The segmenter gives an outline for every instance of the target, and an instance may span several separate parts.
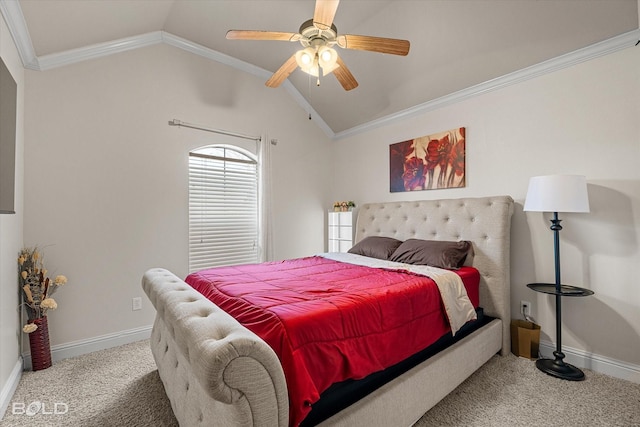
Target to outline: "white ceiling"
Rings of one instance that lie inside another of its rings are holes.
[[[498,81],[521,70],[625,35],[624,43],[628,44],[631,37],[638,37],[638,0],[342,0],[334,21],[340,34],[362,34],[411,40],[411,52],[405,57],[368,52],[339,49],[339,53],[359,83],[356,89],[346,93],[332,75],[322,78],[320,87],[315,87],[315,79],[296,69],[289,78],[292,85],[269,90],[289,90],[325,124],[325,131],[335,136],[434,102],[479,85]],[[0,0],[3,11],[21,10],[35,57],[51,59],[80,50],[87,52],[111,44],[112,49],[123,38],[138,38],[153,32],[177,37],[189,45],[238,58],[239,68],[247,69],[244,63],[256,65],[265,79],[301,46],[294,42],[225,40],[225,33],[230,29],[246,29],[297,32],[301,23],[313,17],[315,0],[19,0],[19,9],[8,4],[14,0]]]

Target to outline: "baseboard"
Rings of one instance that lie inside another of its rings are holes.
[[[51,349],[52,361],[54,362],[73,357],[134,342],[150,338],[152,326],[146,326],[137,328],[77,341],[54,346]],[[30,353],[23,354],[24,364],[24,370],[31,370],[31,357]]]
[[[640,366],[599,355],[587,352],[582,350],[569,347],[562,345],[562,351],[565,355],[565,361],[580,368],[589,369],[596,372],[640,384]],[[555,343],[547,341],[540,341],[540,356],[547,358],[554,358],[553,353],[555,350]]]
[[[23,369],[23,362],[22,358],[18,358],[18,360],[15,365],[7,381],[2,388],[0,392],[0,420],[2,420],[21,378],[22,373]]]

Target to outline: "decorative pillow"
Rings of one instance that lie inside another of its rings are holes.
[[[370,236],[364,238],[347,252],[359,255],[386,260],[387,260],[402,243],[402,241],[390,237],[374,236]]]
[[[473,255],[473,247],[471,241],[461,241],[457,242],[449,241],[440,241],[413,239],[408,239],[399,246],[388,260],[418,265],[427,265],[447,269],[458,269],[462,267],[468,255]]]

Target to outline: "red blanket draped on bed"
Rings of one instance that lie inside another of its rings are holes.
[[[290,400],[290,425],[295,426],[301,422],[324,390],[334,383],[349,379],[359,379],[397,363],[433,343],[450,329],[443,311],[438,288],[431,279],[410,273],[377,269],[330,260],[322,257],[310,257],[277,262],[214,268],[193,273],[185,281],[267,342],[279,357],[285,374]],[[465,267],[458,272],[466,282],[469,278],[475,282],[476,292],[468,292],[473,305],[478,306],[477,287],[479,276],[477,270]]]

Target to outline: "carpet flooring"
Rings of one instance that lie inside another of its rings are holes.
[[[510,355],[506,357],[495,356],[448,396],[428,412],[416,423],[416,427],[445,426],[528,426],[607,426],[640,427],[640,385],[585,370],[586,381],[572,382],[556,379],[538,371],[532,361]],[[177,425],[149,349],[149,344],[146,340],[57,362],[50,368],[41,371],[24,373],[2,421],[0,427],[76,426],[80,427],[107,426],[173,427]]]

